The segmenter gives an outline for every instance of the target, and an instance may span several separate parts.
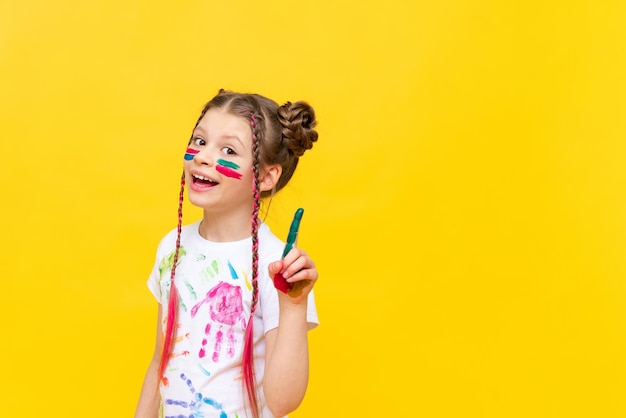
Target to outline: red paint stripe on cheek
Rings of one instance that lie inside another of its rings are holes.
[[[199,150],[195,150],[191,148],[187,148],[186,152],[184,156],[184,159],[187,161],[193,160],[194,156],[199,153]]]
[[[222,166],[220,165],[216,165],[216,171],[228,177],[234,178],[237,179],[241,179],[242,175],[242,174],[238,172],[227,167]]]

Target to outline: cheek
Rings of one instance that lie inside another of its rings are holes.
[[[242,178],[242,174],[236,170],[240,170],[240,166],[235,163],[221,159],[217,159],[216,171],[228,177],[233,178],[240,180]]]
[[[228,177],[233,178],[239,180],[242,178],[242,174],[228,167],[220,165],[216,165],[216,171]]]
[[[184,160],[187,161],[192,161],[195,156],[195,155],[199,153],[199,150],[195,150],[191,148],[187,148],[187,149],[184,155]]]

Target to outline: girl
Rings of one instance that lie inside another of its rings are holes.
[[[312,289],[318,276],[315,265],[305,252],[295,247],[282,259],[283,244],[259,218],[260,198],[271,196],[285,186],[292,176],[300,157],[317,139],[315,111],[305,102],[289,103],[279,106],[271,100],[257,94],[241,94],[220,90],[217,96],[206,104],[194,129],[185,154],[178,213],[178,227],[165,236],[158,246],[156,262],[148,281],[148,287],[159,303],[155,351],[144,380],[135,416],[140,417],[281,417],[297,408],[303,399],[308,381],[308,348],[307,331],[318,324]],[[185,184],[191,203],[203,209],[203,220],[182,227],[182,207]],[[280,272],[292,286],[286,294],[275,289],[272,278]]]

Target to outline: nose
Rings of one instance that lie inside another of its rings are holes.
[[[192,157],[193,161],[201,165],[205,165],[210,166],[214,165],[214,160],[212,156],[208,147],[206,147],[200,150],[193,150],[196,151],[194,156]]]

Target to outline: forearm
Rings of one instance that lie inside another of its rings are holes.
[[[152,360],[146,373],[142,387],[138,403],[135,414],[135,418],[157,418],[160,405],[160,395],[158,389],[158,361]]]
[[[286,304],[281,304],[279,325],[270,358],[268,360],[264,377],[264,388],[265,396],[268,406],[274,415],[282,416],[295,410],[301,403],[306,391],[308,383],[309,369],[307,307],[305,303],[297,306]]]

